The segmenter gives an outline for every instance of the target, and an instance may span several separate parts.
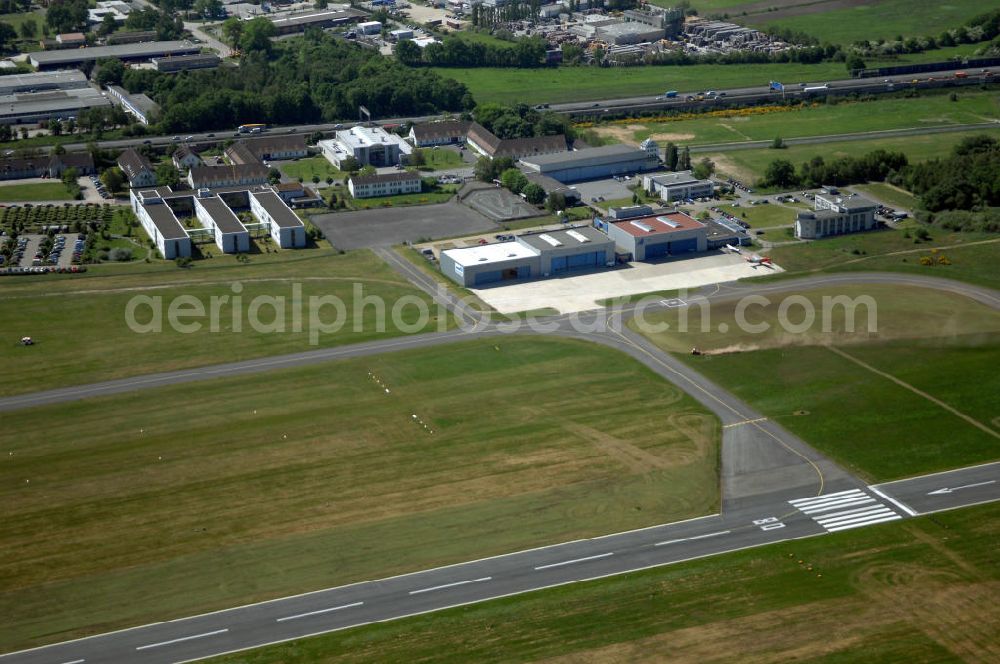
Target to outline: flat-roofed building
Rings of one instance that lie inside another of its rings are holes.
[[[128,113],[132,115],[145,125],[149,125],[160,112],[160,107],[150,98],[146,95],[141,93],[130,93],[122,87],[110,84],[107,89],[111,99],[120,106]]]
[[[29,54],[29,61],[37,70],[73,68],[86,63],[108,58],[116,58],[126,61],[138,61],[170,55],[195,54],[200,51],[200,46],[186,41],[158,41],[131,44],[67,49],[62,50],[34,52]]]
[[[151,61],[156,70],[163,73],[171,73],[190,70],[201,69],[209,69],[218,67],[221,63],[221,58],[213,54],[194,54],[192,55],[185,55],[169,56],[152,58]]]
[[[815,239],[835,235],[873,230],[877,225],[875,218],[877,206],[874,202],[859,196],[840,196],[819,194],[815,196],[814,210],[798,212],[795,224],[795,236],[801,239]]]
[[[691,171],[681,171],[677,172],[649,175],[643,176],[643,188],[652,195],[657,195],[661,199],[668,202],[703,197],[711,197],[714,192],[714,183],[710,180],[701,180],[694,177]]]
[[[47,120],[58,119],[62,120],[77,117],[83,109],[110,107],[111,102],[96,89],[89,87],[68,89],[55,89],[32,93],[22,93],[0,96],[0,124],[32,124]]]
[[[680,256],[696,252],[703,252],[707,250],[707,230],[705,225],[689,216],[679,212],[667,212],[665,213],[606,223],[608,235],[622,251],[632,254],[633,260],[642,261],[672,256]]]
[[[280,248],[298,248],[306,246],[306,240],[304,224],[299,218],[274,191],[250,191],[249,198],[251,212],[260,222],[268,224],[271,235]]]
[[[370,127],[356,126],[349,129],[337,131],[334,138],[322,141],[318,144],[327,160],[339,168],[343,161],[353,156],[361,165],[370,165],[378,167],[405,164],[413,149],[411,145],[398,135],[390,133],[379,127]]]
[[[163,191],[159,189],[133,189],[130,193],[131,206],[144,230],[157,247],[165,260],[191,256],[191,239],[163,198]],[[164,188],[167,194],[171,193],[169,188]]]
[[[90,87],[87,77],[83,72],[76,70],[41,72],[25,74],[13,74],[0,76],[0,95],[12,95],[20,93],[29,93],[53,90],[81,89]]]
[[[555,154],[545,154],[535,157],[522,157],[522,164],[526,170],[543,174],[564,183],[605,178],[654,170],[659,167],[658,159],[645,150],[625,145],[611,145]]]
[[[581,227],[520,235],[513,241],[446,250],[440,253],[440,266],[444,275],[464,286],[477,287],[537,277],[545,278],[580,270],[591,270],[615,264],[615,243],[607,236],[593,227]]]
[[[351,176],[348,185],[349,191],[354,198],[366,198],[411,193],[419,193],[422,188],[422,180],[419,173],[404,171],[395,173],[379,174],[367,176]]]
[[[248,252],[250,248],[250,236],[248,231],[229,207],[218,196],[194,197],[195,215],[204,227],[213,231],[216,245],[225,253],[233,253]]]
[[[356,22],[359,18],[368,15],[361,11],[347,8],[333,9],[278,16],[269,19],[276,29],[278,35],[301,33],[312,26],[323,29],[345,25]]]

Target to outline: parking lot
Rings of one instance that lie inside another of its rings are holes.
[[[742,256],[715,251],[695,258],[679,258],[656,262],[634,262],[620,267],[562,277],[535,280],[472,290],[478,296],[502,314],[553,308],[563,314],[598,309],[597,301],[636,294],[683,289],[694,289],[702,286],[784,271],[776,265],[768,267],[750,264]]]
[[[571,186],[579,191],[584,203],[595,203],[599,204],[605,201],[632,197],[633,193],[628,187],[630,184],[634,185],[637,180],[617,180],[613,178],[575,183]]]
[[[375,209],[312,216],[313,223],[320,228],[335,248],[346,250],[392,245],[407,242],[467,235],[496,229],[497,225],[478,213],[452,200],[444,204]]]
[[[526,202],[518,196],[503,188],[488,186],[473,191],[466,196],[463,203],[495,221],[502,221],[527,218],[546,215],[547,213]]]
[[[40,266],[67,267],[72,265],[74,258],[78,258],[83,249],[83,238],[75,234],[57,234],[52,238],[51,243],[47,242],[48,236],[36,234],[25,234],[18,237],[9,264],[4,257],[0,256],[0,267],[36,267]]]

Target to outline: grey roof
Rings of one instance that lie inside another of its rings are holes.
[[[575,151],[542,155],[521,159],[526,163],[540,167],[549,166],[559,168],[568,168],[612,163],[634,159],[641,159],[652,158],[644,150],[631,146],[617,144]]]
[[[119,86],[109,85],[107,90],[113,91],[118,98],[130,104],[143,113],[148,115],[151,112],[159,110],[159,105],[146,95],[142,93],[131,94],[125,89]]]
[[[258,163],[241,164],[218,166],[195,166],[189,172],[193,186],[197,188],[212,187],[215,182],[247,178],[259,180],[262,185],[267,180],[268,168]]]
[[[416,180],[421,178],[421,174],[405,171],[402,172],[379,174],[364,176],[352,176],[350,179],[353,184],[367,184],[401,182]]]
[[[471,122],[458,120],[424,123],[415,125],[411,128],[417,141],[422,141],[460,136],[464,137],[470,129]]]
[[[111,102],[95,89],[88,87],[79,89],[59,90],[51,90],[44,92],[0,96],[0,117],[13,117],[58,112],[65,112],[94,107],[109,106]]]
[[[649,176],[650,180],[664,186],[675,186],[683,184],[689,184],[705,182],[694,177],[691,171],[680,171],[677,172],[657,174]]]
[[[180,239],[189,237],[186,232],[174,215],[170,208],[164,202],[158,203],[146,204],[142,205],[159,232],[164,239]]]
[[[28,91],[34,89],[59,88],[85,88],[89,86],[87,76],[78,70],[42,72],[24,74],[15,74],[0,76],[0,95],[4,95]]]
[[[277,194],[272,191],[267,191],[259,192],[251,191],[250,195],[254,197],[267,212],[278,226],[282,228],[303,226],[302,222],[299,218],[281,199]]]
[[[117,164],[125,174],[127,178],[131,181],[144,170],[153,171],[152,166],[146,157],[139,153],[133,148],[129,148],[120,154],[117,160]]]
[[[50,51],[34,52],[29,55],[32,64],[37,67],[47,67],[68,66],[87,61],[94,61],[104,58],[119,58],[123,59],[146,58],[171,54],[199,53],[200,46],[187,41],[158,41],[140,43]]]
[[[175,55],[151,58],[151,62],[159,69],[161,68],[182,70],[188,68],[205,68],[218,66],[221,62],[221,58],[214,54],[200,53],[199,54],[183,55]]]
[[[246,229],[229,207],[219,197],[209,197],[205,198],[195,198],[196,204],[202,206],[209,214],[218,228],[224,233],[235,233],[246,232]]]
[[[866,198],[857,195],[850,197],[843,197],[835,199],[838,205],[848,211],[855,211],[873,209],[877,207],[877,204]]]
[[[527,245],[544,253],[555,250],[569,249],[585,247],[599,247],[603,244],[613,244],[612,240],[605,234],[592,227],[582,226],[571,229],[546,231],[542,233],[522,234],[517,237],[517,241]],[[545,240],[542,236],[550,237],[561,245],[555,245]],[[582,241],[573,235],[579,235],[587,239]]]

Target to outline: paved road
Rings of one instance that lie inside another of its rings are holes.
[[[569,326],[570,316],[552,317],[555,333],[607,345],[627,353],[684,390],[719,416],[723,425],[722,480],[723,506],[719,515],[577,541],[373,581],[354,584],[173,621],[162,622],[0,657],[2,664],[54,664],[70,662],[178,662],[519,593],[793,539],[904,519],[919,513],[1000,499],[1000,463],[869,487],[734,396],[618,323],[639,311],[628,308],[589,314],[593,329],[585,332]],[[473,331],[458,330],[136,378],[0,400],[0,410],[64,401],[149,387],[313,363],[319,361],[452,342],[460,339],[504,334],[497,326],[479,322]],[[965,295],[1000,309],[1000,298],[995,291],[950,281],[903,275],[861,273],[810,277],[763,285],[728,284],[711,295],[711,299],[773,293],[832,283],[889,283],[922,285]],[[410,264],[390,257],[390,264],[421,287],[434,290],[432,280]],[[479,320],[478,314],[457,305],[452,296],[437,294],[449,306],[458,306],[463,321]]]

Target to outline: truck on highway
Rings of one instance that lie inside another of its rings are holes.
[[[811,86],[807,86],[803,88],[803,94],[809,94],[821,92],[830,88],[829,84],[823,84],[821,85]]]
[[[955,72],[954,77],[957,79],[963,79],[968,77],[967,73],[963,71],[957,71],[959,72]]]
[[[666,98],[675,98],[678,96],[678,92],[675,90],[670,90],[666,92],[665,91],[664,96]]]

